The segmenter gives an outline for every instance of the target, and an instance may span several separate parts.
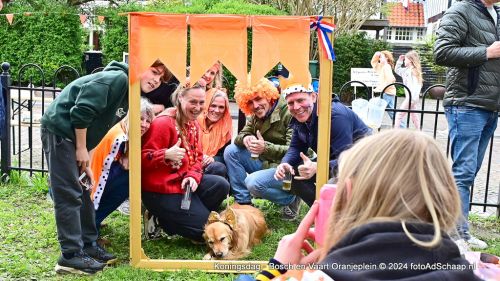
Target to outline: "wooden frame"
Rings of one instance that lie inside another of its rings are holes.
[[[138,82],[129,78],[130,83],[129,85],[130,141],[130,233],[130,249],[131,265],[135,267],[146,268],[157,270],[170,270],[193,269],[211,272],[235,272],[239,273],[260,271],[267,263],[267,261],[219,261],[151,259],[145,254],[142,248],[141,233],[141,172],[141,163],[140,148],[141,144],[140,131],[140,87]],[[333,75],[332,62],[325,58],[320,50],[320,85],[318,107],[319,116],[318,149],[317,193],[316,197],[318,197],[320,187],[327,182],[329,171],[329,144],[331,105],[331,94]],[[324,20],[332,23],[333,21],[331,17],[325,17]],[[131,22],[129,14],[129,37],[130,39]],[[130,57],[133,57],[133,50],[129,50]]]

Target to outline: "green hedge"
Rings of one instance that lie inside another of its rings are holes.
[[[29,63],[37,64],[43,69],[45,76],[45,85],[51,85],[55,70],[64,65],[69,65],[75,68],[81,73],[82,53],[82,37],[83,33],[79,19],[77,10],[55,0],[46,1],[41,11],[38,6],[34,7],[24,1],[13,1],[3,9],[2,13],[38,12],[29,16],[18,14],[14,15],[13,25],[9,25],[5,17],[0,17],[0,62],[10,62],[11,68],[11,74],[13,81],[18,81],[18,72],[22,65]],[[20,79],[26,83],[32,75],[34,84],[41,84],[41,75],[35,71],[27,71]]]

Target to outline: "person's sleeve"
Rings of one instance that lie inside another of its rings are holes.
[[[273,258],[270,259],[270,260],[267,268],[258,273],[255,279],[257,281],[268,281],[280,276],[286,273],[287,271],[286,267],[278,261]]]
[[[330,155],[329,159],[330,170],[336,169],[338,157],[340,153],[349,148],[353,143],[353,120],[349,117],[348,110],[350,109],[335,104],[331,119],[331,124],[330,147]]]
[[[244,146],[243,140],[245,136],[250,135],[255,135],[255,127],[254,116],[252,116],[246,123],[244,127],[239,133],[235,139],[234,143],[239,146],[245,147]]]
[[[289,128],[293,130],[293,131],[288,151],[286,153],[282,159],[281,163],[287,163],[292,166],[296,166],[300,164],[301,163],[300,152],[302,152],[306,155],[308,148],[308,144],[300,140],[298,131],[297,129]]]
[[[405,73],[405,68],[402,67],[403,61],[399,60],[396,62],[395,69],[395,73],[402,77],[404,77]]]
[[[265,141],[265,148],[264,153],[268,159],[282,159],[286,153],[288,151],[292,136],[293,130],[289,125],[291,119],[291,115],[287,115],[286,117],[285,115],[283,122],[283,126],[287,127],[285,135],[283,136],[286,140],[286,143],[284,145],[272,143],[267,141]]]
[[[467,40],[468,33],[475,32],[480,32],[480,30],[469,30],[477,26],[469,22],[475,20],[467,18],[462,12],[459,12],[458,5],[451,8],[444,14],[437,32],[437,38],[434,47],[434,59],[437,65],[452,67],[473,67],[478,66],[487,61],[486,50],[487,46],[463,46],[464,41]]]
[[[147,169],[170,168],[170,166],[165,159],[165,151],[169,148],[170,144],[170,139],[173,137],[172,132],[167,126],[164,120],[166,118],[157,118],[151,125],[150,129],[146,133],[143,138],[143,144],[141,154],[141,161],[142,169]]]

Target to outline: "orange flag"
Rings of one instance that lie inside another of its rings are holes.
[[[160,59],[181,83],[185,83],[186,73],[187,33],[187,15],[171,15],[155,13],[144,13],[137,12],[129,14],[129,70],[130,74],[129,78],[132,84],[136,82],[140,74],[148,68],[156,59]]]
[[[14,14],[6,14],[7,21],[8,21],[11,26],[13,22],[13,20]]]
[[[103,24],[104,22],[105,17],[103,16],[98,16],[98,20],[100,24]]]
[[[196,81],[219,59],[237,79],[246,81],[247,63],[247,16],[225,15],[190,15],[189,18],[191,42],[190,71],[191,80]]]
[[[81,14],[78,16],[80,17],[80,21],[82,25],[86,22],[87,18],[87,15]]]
[[[279,62],[283,64],[294,78],[294,82],[306,85],[310,83],[311,79],[308,67],[309,61],[310,32],[309,25],[309,17],[271,16],[252,16],[252,65],[251,70],[252,84],[254,84],[267,73]]]

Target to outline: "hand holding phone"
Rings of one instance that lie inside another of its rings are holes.
[[[84,172],[80,175],[79,179],[80,185],[86,190],[90,190],[92,187],[92,182],[90,178],[87,174],[88,173]]]

